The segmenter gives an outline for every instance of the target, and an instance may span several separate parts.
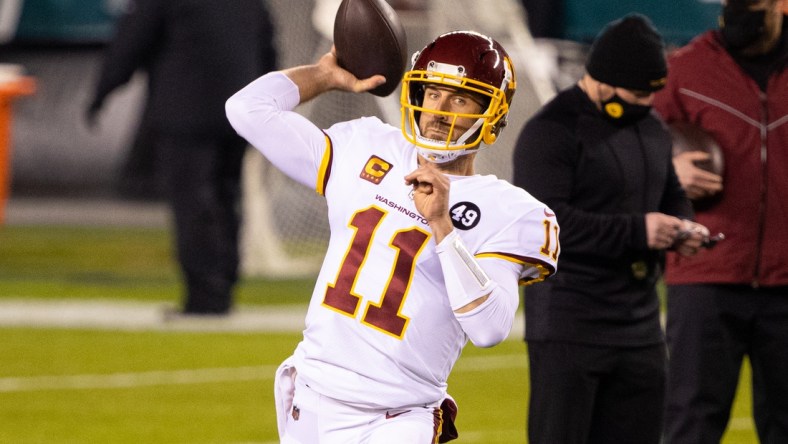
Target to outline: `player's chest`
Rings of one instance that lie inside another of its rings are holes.
[[[377,232],[394,232],[412,229],[432,235],[427,221],[419,211],[413,198],[413,187],[405,183],[405,176],[417,168],[416,159],[378,153],[343,161],[333,169],[331,181],[326,194],[332,230],[347,225],[358,231],[360,225]],[[489,232],[496,222],[496,197],[479,191],[478,183],[485,180],[477,177],[471,177],[451,181],[449,197],[449,212],[453,224],[467,242],[474,243],[472,239],[481,238],[481,233]]]

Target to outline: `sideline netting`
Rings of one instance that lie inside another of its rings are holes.
[[[244,164],[244,222],[241,235],[242,272],[247,276],[278,278],[315,275],[328,242],[328,226],[324,199],[313,191],[285,177],[255,150],[250,150]],[[503,131],[497,143],[477,156],[477,172],[510,180],[512,173],[512,150],[520,130],[528,118],[555,93],[549,77],[540,67],[540,55],[525,24],[525,15],[518,0],[423,0],[424,10],[399,11],[407,33],[409,50],[411,54],[439,34],[455,30],[475,30],[491,36],[500,42],[511,56],[515,65],[518,87],[509,117],[509,127]],[[331,27],[338,0],[270,0],[270,5],[277,21],[277,39],[280,51],[280,68],[312,62],[330,49]],[[324,129],[336,122],[365,115],[374,115],[399,127],[399,89],[386,98],[378,98],[369,94],[328,93],[296,109]],[[319,7],[313,18],[313,10],[315,6]]]

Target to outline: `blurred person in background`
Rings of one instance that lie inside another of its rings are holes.
[[[561,272],[545,282],[525,289],[525,309],[531,391],[528,412],[528,442],[572,444],[605,443],[658,444],[661,438],[667,358],[664,335],[660,323],[660,306],[656,288],[665,251],[670,248],[685,256],[694,256],[708,235],[708,229],[693,222],[692,207],[680,185],[672,166],[670,134],[650,111],[655,92],[665,85],[667,70],[662,37],[647,17],[635,13],[609,23],[596,38],[586,61],[586,74],[573,86],[560,92],[527,122],[516,143],[514,155],[514,182],[553,209],[560,224]]]
[[[726,240],[717,247],[690,258],[669,254],[666,265],[667,301],[667,338],[670,356],[665,437],[668,444],[719,443],[729,421],[743,360],[748,355],[752,370],[753,417],[761,444],[788,443],[788,230],[788,69],[788,49],[784,0],[724,0],[720,28],[705,32],[669,57],[670,76],[666,88],[657,94],[654,105],[667,123],[686,122],[704,128],[720,146],[726,164],[721,176],[698,169],[692,162],[706,160],[707,154],[687,152],[673,159],[680,182],[691,198],[696,199],[697,221],[726,235]]]
[[[139,70],[147,74],[148,87],[143,120],[147,138],[153,146],[168,202],[173,213],[177,256],[185,285],[183,306],[171,315],[225,315],[232,307],[232,294],[238,279],[239,252],[238,247],[240,182],[241,166],[247,143],[234,132],[225,116],[224,103],[228,97],[252,80],[276,68],[276,56],[273,21],[263,0],[234,0],[227,2],[196,0],[131,0],[117,25],[115,36],[108,46],[92,100],[87,111],[88,122],[93,123],[109,94],[125,83]]]

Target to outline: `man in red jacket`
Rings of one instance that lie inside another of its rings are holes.
[[[690,258],[668,256],[665,279],[668,285],[667,338],[670,354],[665,443],[719,443],[726,428],[743,358],[748,354],[753,370],[753,414],[761,443],[788,443],[788,228],[788,86],[786,21],[783,10],[787,0],[726,0],[724,4],[720,29],[706,32],[670,55],[668,85],[656,96],[654,107],[668,123],[680,121],[697,125],[709,132],[721,147],[726,167],[721,176],[694,168],[693,161],[703,160],[704,154],[686,153],[673,158],[677,174],[689,197],[696,200],[696,219],[713,233],[724,232],[727,240]]]

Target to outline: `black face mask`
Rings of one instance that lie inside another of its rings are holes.
[[[766,34],[765,18],[766,14],[765,10],[752,11],[738,7],[724,6],[723,13],[721,31],[727,47],[732,50],[740,50],[746,48],[760,40]]]
[[[636,123],[646,117],[651,112],[651,106],[632,104],[624,101],[616,92],[611,98],[601,102],[602,114],[610,121],[617,125],[624,126]]]

